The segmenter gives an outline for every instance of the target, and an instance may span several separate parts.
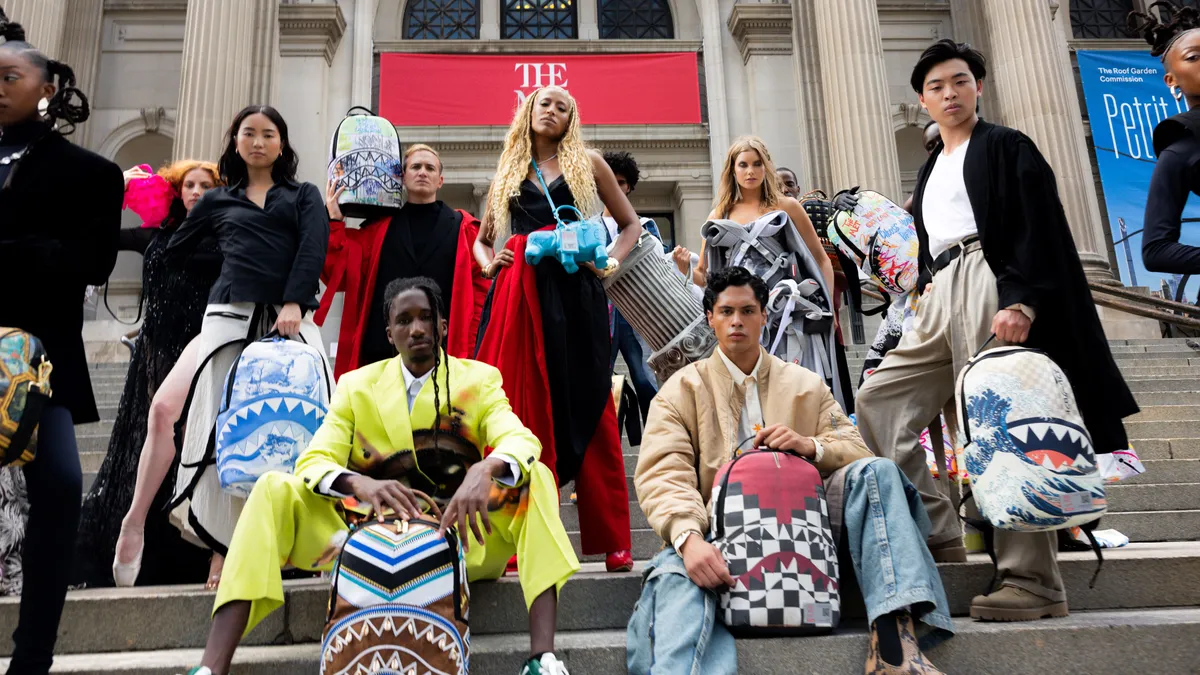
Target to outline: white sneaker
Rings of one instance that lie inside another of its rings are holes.
[[[529,659],[526,663],[521,671],[520,675],[570,675],[564,663],[558,660],[556,656],[552,653],[547,652],[542,655],[540,659]]]

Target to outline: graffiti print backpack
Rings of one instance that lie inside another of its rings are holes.
[[[1042,351],[1019,347],[1000,347],[975,355],[960,372],[957,387],[957,403],[965,437],[964,460],[978,508],[984,520],[995,528],[1017,531],[1047,531],[1078,526],[1098,519],[1106,509],[1104,482],[1097,466],[1097,458],[1070,385],[1063,371]]]
[[[827,233],[831,242],[866,273],[890,293],[905,294],[914,289],[918,275],[919,244],[915,228],[913,216],[881,194],[871,191],[860,191],[858,205],[851,211],[837,211],[828,221]]]
[[[800,635],[831,632],[841,619],[837,552],[821,477],[815,467],[798,455],[783,451],[760,449],[741,453],[717,472],[711,503],[712,542],[723,556],[736,583],[720,594],[718,616],[734,636]]]
[[[366,108],[356,106],[350,109],[333,134],[328,172],[329,181],[344,190],[338,200],[343,215],[347,217],[368,218],[380,216],[404,205],[403,178],[403,151],[394,124]]]
[[[327,364],[318,350],[302,342],[269,335],[246,346],[226,378],[225,391],[216,421],[215,458],[219,481],[225,491],[244,497],[249,495],[258,477],[269,471],[292,472],[296,459],[307,446],[326,414],[332,394],[331,378]]]
[[[42,410],[51,396],[50,377],[52,368],[41,342],[34,336],[20,329],[0,327],[0,466],[12,465],[19,466],[34,460],[36,453],[36,433]]]
[[[370,519],[350,531],[335,565],[326,626],[321,647],[320,675],[356,675],[360,673],[442,673],[446,675],[466,675],[469,671],[470,639],[468,624],[469,591],[465,560],[454,529],[439,537],[440,511],[425,493],[413,492],[430,505],[430,514],[407,521],[378,522]]]

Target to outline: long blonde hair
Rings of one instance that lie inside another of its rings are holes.
[[[726,218],[735,206],[742,198],[736,177],[735,164],[737,157],[743,152],[754,151],[761,157],[764,167],[761,201],[762,206],[770,208],[778,205],[784,195],[770,154],[763,140],[756,136],[743,136],[736,139],[728,150],[722,171],[717,197],[714,202],[714,210],[720,218]]]
[[[557,154],[559,166],[574,198],[576,206],[585,217],[594,215],[599,205],[591,158],[582,137],[582,128],[576,100],[559,87],[543,87],[530,94],[518,109],[509,128],[488,197],[487,220],[483,227],[486,236],[493,240],[507,235],[511,229],[509,204],[511,199],[519,196],[521,187],[529,172],[533,149],[532,128],[533,108],[537,99],[547,89],[558,89],[565,94],[570,106],[567,128],[559,142]]]

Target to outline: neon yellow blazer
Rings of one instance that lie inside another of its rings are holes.
[[[346,469],[368,475],[384,460],[401,452],[411,452],[414,446],[413,429],[432,429],[435,418],[433,377],[425,381],[410,414],[400,356],[343,374],[339,381],[327,414],[308,447],[297,460],[295,472],[313,492],[329,472]],[[501,372],[490,365],[471,360],[449,357],[443,353],[441,365],[436,376],[440,389],[441,429],[461,436],[478,448],[482,457],[487,447],[514,458],[521,467],[520,485],[528,479],[529,470],[540,456],[541,444],[513,412],[503,389]],[[359,434],[383,456],[366,457]],[[446,393],[445,378],[449,368],[450,395]]]

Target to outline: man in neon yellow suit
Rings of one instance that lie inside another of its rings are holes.
[[[550,470],[539,462],[540,443],[510,409],[498,370],[487,364],[445,356],[440,347],[447,323],[439,314],[439,291],[434,281],[420,277],[394,281],[385,289],[389,337],[400,356],[343,374],[323,423],[295,466],[295,475],[271,472],[259,478],[237,524],[219,587],[203,665],[189,671],[196,675],[227,675],[239,639],[284,601],[280,567],[286,563],[302,569],[329,569],[346,528],[340,500],[351,496],[376,513],[391,511],[404,518],[421,512],[418,500],[402,482],[369,477],[384,461],[415,446],[413,433],[439,426],[439,434],[458,436],[480,450],[481,460],[472,465],[444,511],[443,529],[458,524],[470,581],[499,578],[513,554],[520,556],[519,578],[530,614],[531,656],[520,673],[530,675],[568,675],[565,667],[553,654],[558,590],[580,567],[558,514],[559,496]],[[482,459],[485,447],[494,450]]]

